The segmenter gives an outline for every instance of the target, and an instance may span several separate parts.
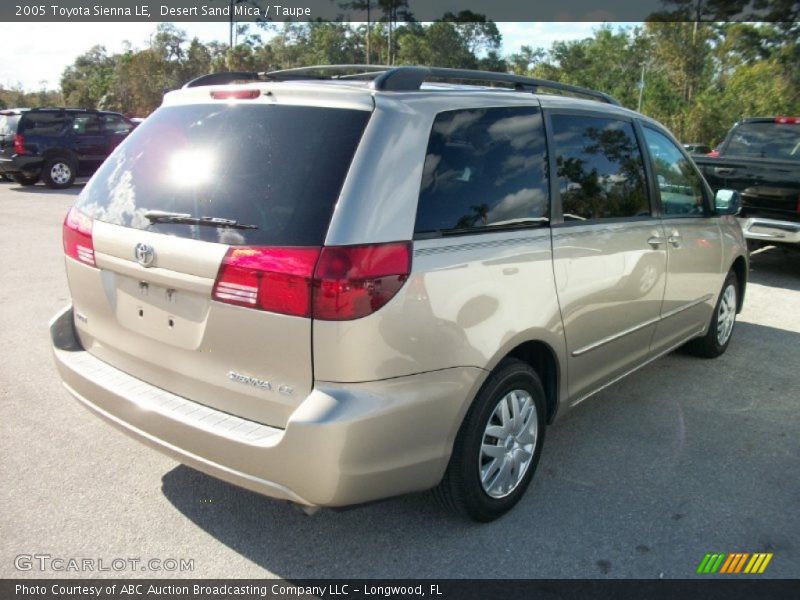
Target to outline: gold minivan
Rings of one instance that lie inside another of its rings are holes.
[[[72,303],[50,323],[56,362],[66,388],[86,407],[130,435],[210,475],[310,509],[351,505],[429,488],[448,506],[480,522],[498,518],[521,500],[540,458],[546,427],[578,403],[658,357],[686,344],[700,356],[715,357],[726,351],[744,295],[748,266],[735,192],[712,193],[679,143],[659,124],[592,90],[505,74],[418,67],[349,67],[321,67],[265,73],[220,73],[200,78],[165,96],[163,105],[126,139],[94,175],[63,222],[64,250]]]

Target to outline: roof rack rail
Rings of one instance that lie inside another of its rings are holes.
[[[423,82],[431,78],[441,80],[477,81],[503,83],[511,85],[517,91],[536,93],[542,88],[585,96],[611,104],[619,105],[618,101],[608,94],[587,88],[542,79],[526,77],[507,73],[462,69],[431,67],[391,67],[373,80],[374,89],[399,91],[411,89],[419,89]]]
[[[536,93],[541,89],[558,91],[587,97],[618,106],[621,104],[613,97],[605,93],[591,89],[548,80],[527,77],[506,73],[464,69],[433,67],[342,64],[344,65],[319,65],[266,72],[242,72],[216,73],[200,77],[187,83],[184,87],[192,87],[208,85],[222,85],[239,81],[282,81],[306,79],[369,79],[373,89],[383,91],[418,91],[424,82],[430,79],[450,81],[490,82],[507,84],[517,91]]]
[[[50,106],[44,106],[42,107],[37,107],[29,109],[31,112],[42,111],[69,111],[76,112],[95,113],[102,112],[97,109],[87,108],[68,107]],[[109,112],[108,110],[103,112]]]

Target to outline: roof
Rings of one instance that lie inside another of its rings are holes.
[[[319,65],[308,67],[266,72],[240,72],[214,73],[202,76],[188,82],[183,88],[191,88],[239,83],[276,82],[309,82],[344,85],[376,92],[417,92],[425,90],[451,91],[456,90],[492,90],[501,85],[505,91],[536,93],[546,90],[589,98],[614,105],[619,105],[618,101],[604,92],[558,82],[516,75],[510,73],[417,66],[355,65]],[[480,82],[492,85],[464,85],[464,82]],[[432,82],[445,82],[437,84]]]

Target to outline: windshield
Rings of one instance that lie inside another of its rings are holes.
[[[0,135],[14,135],[16,132],[16,127],[20,117],[19,115],[0,115]]]
[[[128,137],[98,170],[79,198],[77,208],[95,219],[119,225],[207,241],[238,245],[278,245],[297,246],[322,245],[334,206],[370,113],[360,110],[278,105],[204,104],[160,108]],[[214,218],[255,226],[246,230],[220,224],[197,223],[202,218]],[[145,215],[155,210],[193,217],[181,219],[150,219]]]
[[[725,151],[725,155],[800,161],[800,124],[794,123],[784,124],[772,122],[756,122],[742,124],[735,129],[731,139]]]

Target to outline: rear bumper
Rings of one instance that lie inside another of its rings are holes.
[[[374,382],[351,384],[319,383],[293,413],[285,429],[277,429],[206,407],[147,384],[95,358],[81,347],[74,330],[71,306],[54,317],[50,325],[56,364],[66,388],[88,409],[133,437],[205,473],[265,495],[311,506],[345,506],[434,487],[440,480],[448,462],[457,430],[470,402],[487,373],[469,366]]]
[[[11,175],[21,173],[27,175],[38,175],[41,171],[43,163],[43,159],[38,156],[22,156],[16,155],[12,157],[0,157],[0,173]]]
[[[800,222],[786,221],[754,217],[756,218],[743,218],[739,220],[746,239],[762,241],[767,243],[800,244]]]

